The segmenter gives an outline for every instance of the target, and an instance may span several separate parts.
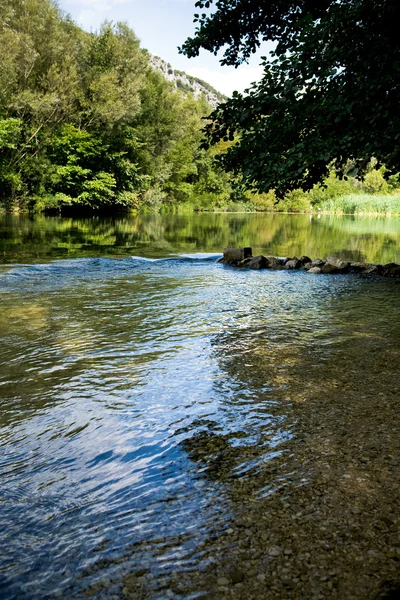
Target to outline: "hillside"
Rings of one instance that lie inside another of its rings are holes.
[[[70,20],[52,0],[24,0],[22,11],[19,0],[0,0],[0,28],[0,47],[3,59],[0,74],[0,210],[63,213],[102,211],[158,210],[165,206],[175,209],[178,205],[208,205],[229,200],[231,192],[230,180],[214,163],[214,151],[202,147],[204,118],[210,114],[210,105],[214,105],[224,97],[205,83],[173,70],[169,66],[142,49],[134,32],[125,24],[104,23],[97,33],[88,33]]]
[[[155,69],[161,72],[166,79],[174,83],[177,89],[180,89],[184,92],[193,94],[194,98],[198,98],[204,93],[207,101],[214,109],[217,104],[225,101],[226,97],[206,82],[200,79],[187,74],[185,72],[173,69],[169,63],[167,63],[159,57],[152,55],[149,52],[148,56],[151,66]]]

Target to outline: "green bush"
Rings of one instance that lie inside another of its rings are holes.
[[[384,178],[383,174],[381,170],[373,170],[366,174],[364,181],[362,183],[362,190],[370,194],[387,193],[389,190],[388,182]]]
[[[336,175],[334,171],[332,171],[327,179],[321,184],[315,185],[310,192],[310,202],[312,206],[318,208],[323,203],[337,198],[346,194],[356,193],[356,181],[352,178],[344,179],[340,180]]]
[[[304,212],[310,210],[310,194],[300,189],[298,189],[290,192],[278,203],[277,208],[280,212]]]
[[[44,211],[55,212],[60,212],[63,208],[68,207],[74,204],[74,199],[70,196],[63,193],[57,193],[55,194],[46,194],[35,199],[34,207],[34,211],[39,213]]]
[[[267,211],[272,211],[277,209],[276,202],[276,196],[273,190],[271,190],[267,193],[262,193],[254,194],[249,196],[249,201],[253,206],[255,210],[260,212]]]

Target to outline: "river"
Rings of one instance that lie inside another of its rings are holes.
[[[235,270],[214,262],[225,246],[252,246],[254,254],[327,256],[384,263],[400,261],[400,220],[298,215],[199,214],[134,217],[110,220],[7,217],[0,219],[0,548],[0,597],[5,599],[84,598],[360,598],[382,597],[400,582],[400,506],[399,502],[400,462],[399,410],[400,326],[399,280],[357,275],[309,275],[304,272]]]

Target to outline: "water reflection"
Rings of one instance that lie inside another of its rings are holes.
[[[289,256],[306,254],[315,258],[334,254],[347,260],[378,262],[376,263],[400,262],[399,246],[400,218],[346,217],[322,216],[318,219],[307,215],[261,214],[190,214],[186,215],[149,215],[113,219],[93,218],[76,220],[63,218],[38,217],[32,218],[7,216],[0,217],[0,261],[4,263],[19,263],[76,257],[145,255],[151,257],[165,257],[169,254],[201,252],[220,252],[226,246],[252,246],[256,254]]]

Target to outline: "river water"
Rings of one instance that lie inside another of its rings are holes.
[[[400,281],[351,275],[312,276],[304,272],[235,270],[214,262],[225,245],[253,246],[253,253],[339,257],[380,262],[399,261],[400,220],[279,215],[189,215],[107,220],[89,220],[5,218],[1,221],[0,314],[0,598],[7,598],[282,598],[372,598],[398,581],[400,553],[399,454]]]

